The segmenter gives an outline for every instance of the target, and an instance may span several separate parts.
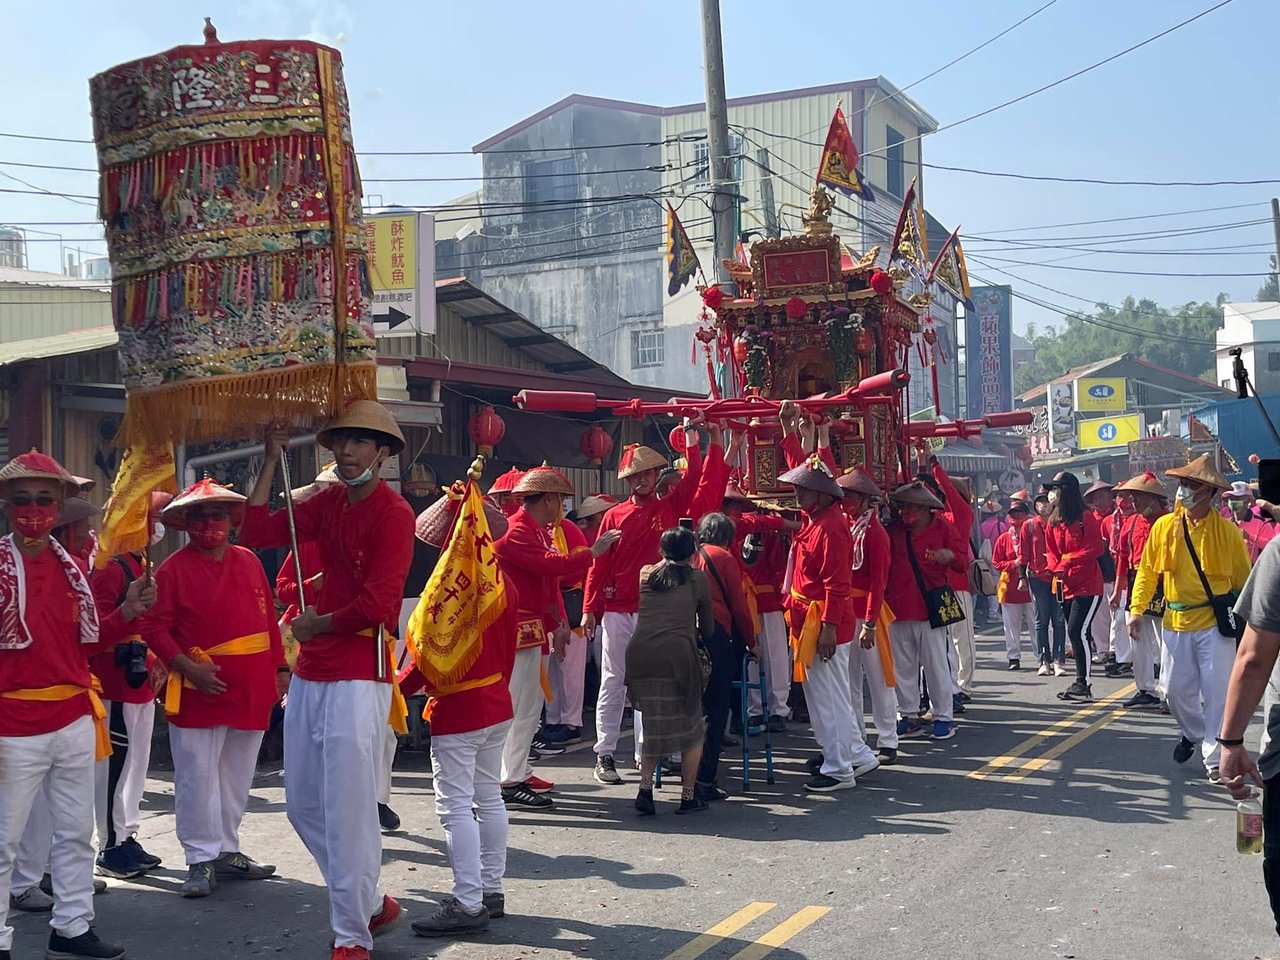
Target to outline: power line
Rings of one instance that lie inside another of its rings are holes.
[[[986,260],[1020,266],[1036,268],[1040,267],[1079,272],[1135,276],[1181,278],[1185,277],[1200,278],[1266,277],[1271,275],[1272,271],[1258,272],[1168,272],[1138,271],[1102,268],[1069,266],[1053,262],[1035,263],[987,255]]]
[[[921,166],[928,168],[984,176],[1032,181],[1117,186],[1188,187],[1262,185],[1270,185],[1280,183],[1280,179],[1273,179],[1177,181],[1131,180],[1115,180],[1091,178],[1025,174],[999,171],[993,171],[921,162]]]
[[[1122,222],[1195,214],[1199,213],[1241,209],[1267,205],[1256,201],[1255,202],[1178,211],[1173,211],[1141,215],[1050,224],[1037,226],[976,231],[985,234],[997,234],[1023,232],[1032,230]]]

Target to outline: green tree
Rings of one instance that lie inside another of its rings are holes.
[[[1263,286],[1259,288],[1255,297],[1255,301],[1280,301],[1280,275],[1277,271],[1277,257],[1273,254],[1270,258],[1270,272]]]
[[[1079,313],[1066,317],[1061,326],[1049,325],[1041,332],[1028,328],[1028,336],[1035,349],[1035,359],[1018,370],[1015,379],[1015,391],[1020,393],[1065,374],[1070,369],[1124,354],[1131,354],[1153,363],[1213,382],[1215,361],[1213,350],[1216,332],[1222,327],[1222,305],[1227,299],[1221,293],[1214,302],[1189,302],[1173,308],[1163,307],[1151,300],[1128,297],[1117,307],[1099,303],[1092,313]]]

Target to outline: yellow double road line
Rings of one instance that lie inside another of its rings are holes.
[[[1124,708],[1120,707],[1104,713],[1118,701],[1130,697],[1136,690],[1136,685],[1131,683],[1115,692],[1081,709],[1023,741],[1006,754],[993,759],[968,775],[970,779],[982,780],[999,776],[1006,782],[1016,782],[1037,771],[1124,713]],[[1066,737],[1043,754],[1019,764],[1019,760],[1042,743],[1054,737]],[[1077,725],[1089,720],[1083,728],[1076,730]],[[1100,712],[1104,715],[1093,720]]]
[[[774,903],[753,902],[696,937],[687,944],[668,955],[664,960],[695,960],[778,906]],[[730,960],[760,960],[826,915],[832,908],[819,906],[809,906],[800,910],[736,953]]]

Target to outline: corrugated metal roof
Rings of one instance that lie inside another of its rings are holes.
[[[83,330],[72,331],[54,336],[27,339],[8,343],[0,343],[0,366],[6,366],[22,362],[84,353],[116,347],[117,339],[116,331],[110,327],[100,327]]]
[[[109,294],[112,284],[108,281],[93,281],[55,273],[0,266],[0,285],[12,284],[85,290]]]
[[[526,354],[557,374],[580,374],[592,379],[626,384],[626,380],[561,339],[541,328],[520,314],[492,298],[465,278],[436,280],[436,303],[449,305],[450,310],[469,323],[479,326],[511,347]]]

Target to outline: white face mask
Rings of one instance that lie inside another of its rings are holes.
[[[1193,508],[1199,492],[1180,484],[1177,489],[1176,494],[1176,502],[1185,509]]]
[[[151,537],[149,541],[151,545],[156,545],[164,538],[166,531],[165,525],[157,521],[153,525]]]
[[[1054,489],[1047,492],[1047,496],[1048,502],[1052,504],[1057,502],[1059,498],[1058,490]]]

